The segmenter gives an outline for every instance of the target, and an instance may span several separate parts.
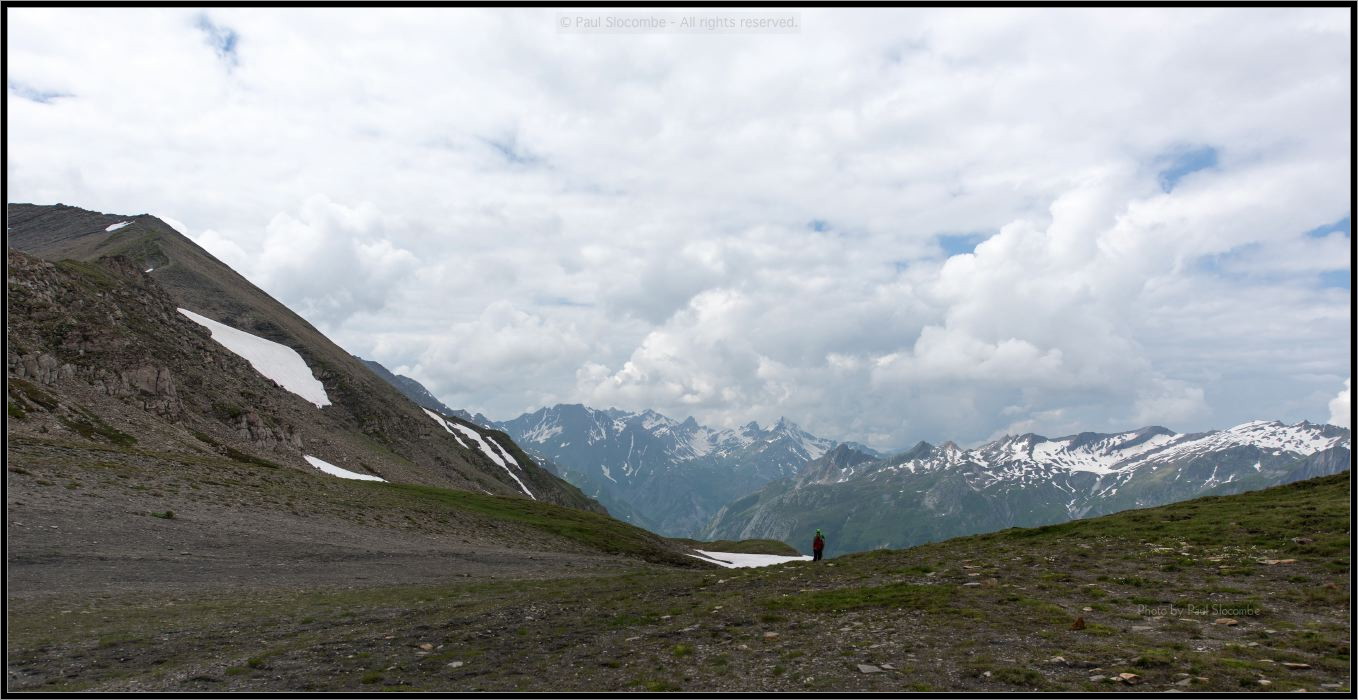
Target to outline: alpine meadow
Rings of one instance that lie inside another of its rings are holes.
[[[5,0],[6,694],[567,694],[1314,693],[1352,697],[1353,5],[792,7],[107,6]]]

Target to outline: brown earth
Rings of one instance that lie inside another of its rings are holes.
[[[610,555],[556,532],[463,510],[381,500],[398,489],[211,460],[184,463],[125,452],[83,456],[69,445],[13,444],[7,481],[9,586],[7,688],[110,691],[451,690],[604,691],[893,691],[1346,690],[1351,687],[1348,474],[1242,496],[1205,500],[1035,530],[1017,530],[918,547],[746,570],[682,570]]]

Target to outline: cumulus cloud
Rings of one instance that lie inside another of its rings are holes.
[[[10,14],[8,179],[12,201],[63,202],[111,212],[170,213],[174,225],[353,351],[416,377],[447,402],[503,418],[557,400],[650,409],[724,425],[788,416],[819,434],[894,448],[920,439],[976,441],[1007,432],[1060,433],[1162,424],[1180,431],[1219,427],[1256,418],[1317,419],[1318,403],[1346,375],[1351,344],[1350,233],[1332,224],[1350,216],[1349,15],[1339,8],[805,9],[799,35],[574,35],[557,33],[551,10],[289,9],[16,8]],[[120,37],[142,37],[135,52]]]
[[[1344,387],[1335,398],[1330,401],[1328,405],[1330,416],[1328,423],[1342,427],[1351,427],[1350,379],[1345,379]]]
[[[246,255],[239,245],[210,230],[197,240],[207,249],[219,252],[229,263],[232,259],[255,281],[295,306],[300,314],[324,324],[333,324],[358,313],[381,311],[393,287],[419,266],[414,254],[391,242],[383,215],[367,202],[351,208],[334,202],[323,196],[314,196],[303,202],[298,212],[280,212],[266,224],[254,255]]]

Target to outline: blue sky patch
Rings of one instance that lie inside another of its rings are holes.
[[[43,90],[11,80],[7,82],[8,90],[17,96],[24,99],[43,104],[48,104],[59,98],[67,97],[71,97],[72,95],[60,92]]]
[[[203,14],[198,16],[195,27],[204,33],[206,42],[216,53],[218,57],[230,66],[236,66],[238,58],[237,47],[239,36],[237,32],[232,28],[214,23],[207,15]]]
[[[1218,154],[1215,148],[1208,146],[1203,146],[1179,150],[1164,155],[1158,161],[1168,164],[1158,174],[1158,179],[1163,192],[1171,192],[1180,180],[1191,173],[1211,168],[1215,168],[1218,164]]]
[[[828,231],[830,228],[828,221],[821,219],[813,219],[807,223],[807,228],[817,233]]]
[[[1351,290],[1352,274],[1352,269],[1347,270],[1333,270],[1320,273],[1320,282],[1322,287],[1331,288],[1339,288]]]
[[[1323,238],[1332,233],[1339,232],[1347,237],[1351,238],[1351,216],[1345,216],[1337,221],[1327,225],[1321,226],[1306,232],[1306,235],[1313,238]]]
[[[994,234],[983,232],[972,232],[961,234],[938,234],[938,242],[947,257],[963,254],[972,253],[977,246]]]

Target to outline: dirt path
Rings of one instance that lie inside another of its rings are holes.
[[[161,478],[143,468],[120,470],[114,462],[91,468],[89,460],[109,460],[108,455],[85,455],[55,449],[27,447],[11,451],[6,483],[6,595],[13,600],[82,594],[154,591],[177,595],[227,589],[274,590],[337,589],[402,585],[433,585],[466,579],[528,579],[600,574],[648,568],[635,560],[599,554],[541,531],[455,513],[439,513],[437,518],[333,501],[307,492],[307,486],[324,487],[329,476],[290,475],[275,488],[246,490],[226,476],[168,471]]]

